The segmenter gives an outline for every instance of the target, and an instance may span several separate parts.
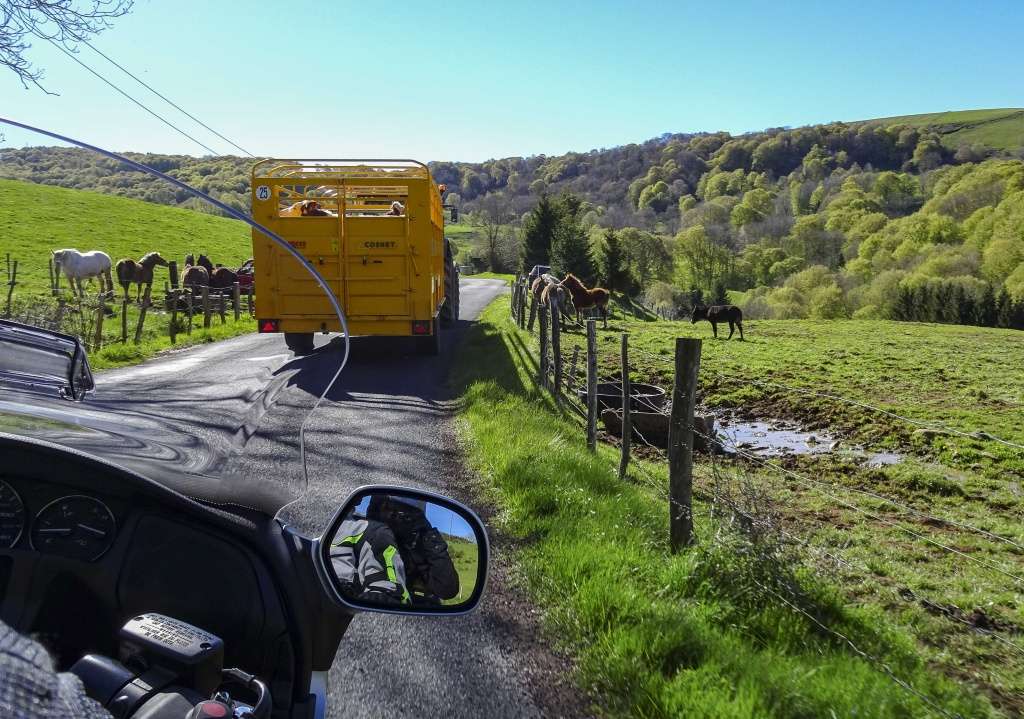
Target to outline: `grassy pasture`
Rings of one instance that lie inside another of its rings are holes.
[[[0,179],[0,263],[8,253],[19,262],[16,296],[48,295],[48,261],[52,250],[73,246],[81,251],[102,250],[115,262],[126,257],[137,259],[151,251],[159,251],[167,260],[177,260],[181,268],[186,253],[207,254],[213,262],[236,268],[252,254],[249,228],[239,221],[121,197]],[[156,268],[154,287],[161,289],[168,276],[165,268]]]
[[[883,118],[865,121],[867,123],[889,125],[906,125],[932,128],[940,133],[944,145],[954,150],[961,145],[979,143],[997,149],[1010,150],[1024,146],[1024,109],[1015,108],[986,109],[955,111]]]
[[[9,255],[18,262],[17,285],[11,298],[15,317],[30,318],[40,298],[50,299],[48,261],[52,250],[71,246],[83,251],[98,249],[110,255],[114,263],[124,257],[139,258],[147,252],[157,250],[167,259],[176,259],[182,267],[185,253],[204,253],[229,267],[237,266],[252,254],[249,229],[241,222],[186,210],[103,194],[0,179],[0,264]],[[140,310],[130,303],[127,314],[129,343],[119,344],[122,322],[120,301],[109,304],[116,314],[105,319],[103,331],[104,348],[89,355],[93,368],[98,369],[134,364],[170,346],[169,333],[170,314],[158,306],[168,274],[165,268],[158,267],[155,272],[154,305],[148,312],[140,345],[131,343]],[[201,314],[193,319],[193,335],[179,334],[175,347],[212,341],[254,331],[256,324],[244,315],[236,324],[231,309],[224,324],[215,315],[211,328],[203,331]],[[93,293],[98,292],[98,284],[85,285]]]
[[[1018,716],[1024,708],[1022,585],[991,567],[1024,577],[1024,552],[1012,544],[956,526],[969,524],[1024,545],[1021,455],[988,440],[937,434],[916,435],[895,420],[823,398],[789,394],[743,381],[748,377],[852,397],[905,415],[971,432],[981,428],[1020,443],[1023,369],[1013,359],[1024,347],[1024,336],[990,329],[869,322],[749,322],[746,343],[711,340],[709,325],[615,319],[599,335],[602,374],[616,373],[619,332],[630,332],[634,378],[669,385],[674,337],[703,336],[702,403],[832,429],[852,443],[900,449],[907,457],[895,466],[874,469],[838,456],[790,458],[779,462],[792,476],[750,461],[697,456],[695,469],[697,546],[675,557],[667,553],[667,471],[663,461],[635,460],[628,483],[615,480],[616,449],[602,443],[596,456],[585,452],[581,425],[533,388],[537,341],[508,322],[507,302],[499,300],[472,331],[457,378],[466,393],[460,428],[482,479],[481,491],[499,507],[499,527],[519,539],[521,567],[551,629],[580,658],[579,683],[597,693],[596,701],[610,715],[767,717]],[[712,486],[745,484],[769,496],[790,558],[781,570],[758,560],[763,551],[708,501]],[[563,352],[583,336],[563,333]],[[857,492],[870,491],[899,502],[897,506]],[[850,639],[868,660],[821,624]],[[915,690],[902,689],[882,667]]]

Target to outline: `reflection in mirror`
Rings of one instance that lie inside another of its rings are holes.
[[[339,593],[348,601],[361,607],[417,611],[456,610],[473,601],[479,579],[481,547],[472,519],[461,515],[457,506],[449,506],[417,497],[386,493],[373,493],[358,497],[350,505],[329,540],[328,559]]]

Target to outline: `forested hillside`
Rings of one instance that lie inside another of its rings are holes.
[[[164,182],[86,150],[57,147],[32,147],[20,149],[0,148],[0,178],[21,180],[42,184],[92,191],[138,199],[160,204],[180,206],[204,212],[215,212],[212,208]],[[147,165],[183,181],[242,211],[249,212],[249,181],[253,159],[230,156],[196,158],[186,155],[167,155],[147,153],[125,153],[129,158]]]
[[[988,323],[1024,293],[1024,110],[978,110],[764,131],[735,137],[725,133],[669,134],[638,144],[551,157],[515,157],[476,163],[433,162],[434,178],[448,186],[447,200],[480,229],[462,255],[491,270],[509,271],[527,255],[535,259],[550,251],[562,261],[578,257],[577,273],[614,284],[647,294],[650,302],[677,307],[695,290],[710,298],[724,298],[726,290],[754,317],[871,317]],[[0,176],[204,209],[184,194],[83,151],[61,148],[0,149]],[[248,158],[136,155],[140,160],[182,179],[241,209],[248,208]],[[571,209],[571,228],[560,233],[575,243],[570,252],[536,229],[552,219],[531,217],[544,196],[572,198],[554,205]],[[607,260],[608,230],[622,258],[622,268]],[[589,256],[578,240],[582,232],[589,240]],[[535,246],[523,254],[523,240]]]

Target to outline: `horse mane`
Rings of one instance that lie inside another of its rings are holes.
[[[145,265],[149,262],[155,261],[154,257],[155,258],[163,259],[157,251],[146,253],[138,262],[140,265]]]

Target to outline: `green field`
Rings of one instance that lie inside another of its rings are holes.
[[[177,260],[180,268],[187,253],[207,254],[213,262],[236,268],[252,254],[249,229],[238,221],[136,200],[89,192],[0,179],[0,263],[8,252],[18,263],[18,285],[15,290],[17,296],[48,294],[48,261],[52,250],[71,247],[84,251],[101,250],[107,253],[114,263],[125,257],[136,259],[151,251],[159,251],[167,260]],[[155,287],[161,289],[168,278],[166,268],[157,268]]]
[[[939,132],[942,136],[943,144],[954,150],[961,145],[979,143],[997,149],[1010,150],[1024,146],[1024,109],[1015,108],[954,111],[882,118],[864,121],[864,123],[891,125],[908,125],[916,127],[929,127]]]
[[[675,336],[704,337],[700,399],[709,407],[743,410],[760,417],[790,417],[868,447],[894,447],[907,454],[899,464],[873,469],[839,454],[777,460],[788,475],[757,461],[697,456],[694,473],[697,546],[674,557],[667,552],[667,468],[654,453],[639,451],[626,484],[615,480],[616,450],[602,443],[596,456],[585,452],[581,423],[533,388],[537,339],[511,326],[506,301],[498,300],[471,334],[463,357],[489,356],[488,363],[462,361],[458,378],[467,391],[460,427],[486,494],[499,508],[500,528],[521,540],[519,559],[536,601],[545,608],[549,628],[579,659],[578,683],[596,692],[595,702],[611,715],[761,717],[1018,716],[1024,707],[1021,637],[1024,620],[1021,583],[992,568],[1024,577],[1022,454],[988,439],[915,432],[891,418],[818,396],[796,395],[745,380],[772,381],[853,398],[916,418],[967,431],[985,430],[1021,442],[1024,370],[1019,361],[1024,335],[989,329],[869,322],[748,322],[746,343],[711,340],[709,325],[612,319],[609,331],[598,330],[602,375],[615,374],[620,332],[630,332],[634,377],[668,385]],[[728,505],[747,494],[758,500],[741,515]],[[583,335],[562,334],[564,351]],[[1004,537],[1009,543],[965,528],[964,524]]]
[[[98,249],[110,255],[114,263],[125,256],[137,259],[149,251],[159,251],[165,258],[177,260],[181,268],[186,253],[205,253],[214,261],[234,268],[252,254],[248,228],[241,222],[157,204],[89,192],[4,180],[0,180],[0,270],[5,269],[7,256],[18,262],[17,284],[12,295],[12,317],[28,322],[47,313],[40,308],[51,302],[48,262],[52,250],[71,246],[83,251]],[[158,307],[168,275],[166,268],[157,267],[154,284],[154,307],[149,310],[140,344],[132,342],[139,311],[133,302],[127,312],[129,342],[121,345],[121,306],[119,302],[109,304],[114,313],[104,321],[102,349],[90,352],[90,360],[95,370],[135,363],[171,346],[169,336],[170,314]],[[233,322],[233,311],[229,310],[225,324],[216,316],[210,329],[202,330],[202,316],[196,318],[192,335],[179,334],[176,346],[214,341],[255,330],[255,323],[244,315],[238,323]],[[78,312],[69,313],[62,328],[92,341],[91,312],[87,323]],[[98,284],[86,285],[93,295],[98,291]]]
[[[480,550],[476,542],[465,538],[445,534],[445,539],[448,545],[448,550],[459,577],[460,591],[457,596],[449,600],[444,600],[444,604],[455,605],[460,604],[469,599],[475,589],[479,567],[479,554]]]

